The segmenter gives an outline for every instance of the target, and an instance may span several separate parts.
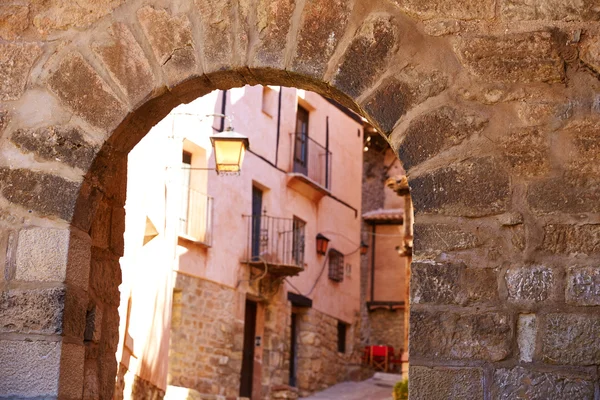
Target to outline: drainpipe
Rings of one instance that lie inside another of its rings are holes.
[[[275,162],[275,167],[279,166],[278,165],[278,153],[280,137],[281,116],[282,96],[283,87],[281,85],[280,87],[278,99],[278,107],[277,120],[276,141]]]
[[[226,108],[227,94],[227,90],[224,90],[223,92],[221,108],[221,113],[222,115],[226,115]],[[223,132],[225,129],[225,117],[222,117],[220,125],[219,132]]]
[[[371,302],[375,301],[374,300],[374,290],[375,268],[375,252],[376,234],[375,236],[376,230],[376,226],[374,223],[372,226],[372,243],[371,250],[372,248],[371,261]]]
[[[326,142],[325,149],[326,153],[325,158],[326,162],[325,169],[325,188],[329,190],[330,190],[330,184],[329,182],[330,178],[329,174],[330,170],[329,166],[330,162],[329,157],[329,118],[327,115],[326,120]]]

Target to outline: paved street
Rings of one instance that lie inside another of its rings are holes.
[[[392,388],[395,382],[402,379],[400,375],[387,374],[377,373],[374,377],[368,380],[360,382],[344,382],[334,386],[324,391],[317,393],[312,396],[300,399],[302,400],[388,400],[392,400]]]

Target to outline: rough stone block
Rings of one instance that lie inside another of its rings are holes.
[[[58,391],[61,349],[61,342],[31,341],[20,341],[0,340],[0,386],[0,392],[4,396],[15,398],[56,398]]]
[[[510,355],[513,336],[512,320],[507,314],[496,312],[459,313],[444,311],[431,312],[421,311],[411,311],[410,320],[410,354],[414,357],[420,357],[438,360],[456,360],[465,359],[495,361],[503,360]]]
[[[484,398],[483,389],[483,383],[484,379],[482,370],[477,368],[432,368],[417,366],[411,366],[409,369],[409,396],[411,400],[445,400],[450,399],[473,400],[480,400]]]
[[[465,305],[475,303],[483,303],[493,301],[498,298],[496,275],[493,269],[472,269],[461,263],[413,262],[411,266],[411,304],[450,304]]]
[[[111,214],[111,235],[110,248],[115,254],[119,256],[123,256],[124,250],[124,243],[125,221],[125,209],[122,207],[113,207]]]
[[[59,382],[59,394],[60,398],[73,399],[78,399],[82,398],[83,392],[85,356],[85,348],[86,347],[74,344],[63,344],[60,361],[60,366],[61,372]]]
[[[575,314],[564,314],[556,313],[547,315],[543,327],[543,359],[546,363],[564,365],[566,364],[583,366],[600,364],[600,317],[597,313],[589,315]]]
[[[122,121],[128,111],[111,91],[108,86],[87,62],[82,58],[80,54],[70,53],[61,62],[48,79],[49,88],[77,115],[81,117],[92,125],[105,130],[110,131]]]
[[[513,170],[516,174],[528,177],[544,175],[550,170],[549,153],[549,146],[543,131],[537,128],[514,129],[503,141],[502,146],[505,158]]]
[[[196,52],[191,31],[191,24],[186,15],[174,16],[169,15],[165,9],[155,9],[149,6],[139,9],[137,15],[146,36],[152,47],[152,49],[157,61],[162,67],[170,83],[175,84],[181,82],[195,73],[197,69],[197,61]],[[219,40],[225,40],[225,37],[219,37]]]
[[[421,255],[432,254],[449,251],[457,251],[464,250],[476,247],[481,244],[476,236],[466,231],[455,225],[454,224],[414,224],[414,248],[415,252]]]
[[[429,0],[394,0],[395,2],[402,11],[421,20],[438,19],[478,20],[481,19],[492,19],[495,15],[495,0],[485,0],[481,1],[473,0],[443,1]]]
[[[558,47],[552,36],[549,32],[534,32],[495,36],[466,37],[458,41],[455,49],[462,63],[469,72],[486,80],[497,82],[560,82],[564,77],[563,61],[559,54]]]
[[[0,167],[0,193],[8,200],[13,203],[40,213],[44,216],[51,215],[57,216],[67,221],[71,219],[75,206],[79,184],[54,175],[23,169],[11,169],[4,167]],[[50,193],[54,194],[51,196],[47,195]]]
[[[67,282],[87,291],[88,282],[90,253],[90,244],[89,237],[83,233],[73,232],[63,229],[34,228],[21,230],[19,234],[16,255],[16,271],[15,280],[32,281]]]
[[[62,332],[62,320],[65,298],[65,289],[60,287],[40,289],[11,289],[0,292],[0,332],[10,332],[44,334],[58,334]]]
[[[473,158],[414,177],[409,182],[416,212],[426,214],[442,214],[456,216],[476,217],[499,214],[507,211],[511,192],[509,174],[492,158]]]
[[[487,125],[487,120],[479,116],[463,112],[450,107],[445,106],[420,116],[411,121],[397,149],[398,155],[407,171],[417,165],[462,142],[473,135],[481,133]]]
[[[596,72],[600,72],[600,42],[599,38],[594,35],[590,37],[583,40],[580,46],[580,59],[589,67]]]
[[[575,267],[569,268],[567,278],[566,299],[567,303],[582,306],[596,306],[600,305],[600,267],[596,266],[597,267],[586,266],[588,267]]]
[[[527,201],[532,210],[539,214],[562,213],[580,214],[581,213],[595,213],[600,212],[600,180],[597,180],[597,176],[591,175],[580,175],[577,172],[576,175],[567,174],[561,179],[552,178],[536,181],[530,184],[527,193]]]
[[[142,101],[154,88],[154,77],[149,63],[143,51],[126,25],[120,23],[116,23],[110,27],[109,32],[111,35],[112,41],[108,43],[103,43],[97,42],[93,44],[92,48],[106,66],[111,76],[128,97],[131,104],[135,105]]]
[[[0,38],[7,40],[15,40],[22,32],[26,30],[29,24],[29,8],[25,5],[3,4],[5,5],[0,5]]]
[[[594,224],[585,225],[549,224],[544,227],[544,236],[541,249],[556,254],[584,254],[591,255],[600,253],[600,225],[592,225]]]
[[[536,347],[537,323],[536,314],[520,314],[518,318],[517,329],[517,340],[519,351],[519,359],[524,362],[532,362]]]
[[[34,153],[37,159],[45,161],[58,161],[77,168],[87,171],[91,164],[97,151],[97,146],[88,142],[80,130],[74,127],[62,127],[50,126],[48,127],[29,130],[19,129],[12,134],[10,140],[22,150],[29,152]]]
[[[394,20],[389,17],[379,17],[369,19],[362,25],[346,52],[333,80],[333,85],[351,97],[356,98],[365,90],[370,87],[385,70],[390,58],[397,49],[396,41],[398,32]]]
[[[63,282],[66,277],[70,233],[69,230],[41,228],[34,228],[20,231],[18,239],[18,245],[16,255],[16,272],[15,279],[26,281],[40,281]]]
[[[508,292],[508,298],[510,302],[525,303],[536,303],[548,300],[549,298],[553,297],[556,283],[555,275],[554,271],[550,268],[542,266],[523,266],[521,267],[512,267],[506,272],[505,281]]]
[[[35,62],[42,53],[41,49],[38,45],[30,43],[26,44],[0,43],[0,100],[17,100],[24,92],[31,68]]]
[[[367,101],[363,106],[366,111],[377,123],[384,133],[390,134],[396,123],[410,109],[429,98],[437,95],[447,88],[447,77],[438,71],[424,72],[420,72],[412,68],[407,68],[399,74],[383,83]]]
[[[98,299],[109,305],[118,305],[120,300],[120,294],[118,287],[121,282],[121,270],[118,258],[105,251],[94,248],[92,251],[92,258],[90,270],[90,287]]]
[[[10,118],[8,112],[5,110],[0,110],[0,136],[10,121]]]
[[[257,9],[257,27],[261,41],[256,54],[257,61],[255,61],[258,66],[282,67],[284,62],[284,57],[287,41],[287,37],[290,27],[292,15],[296,4],[296,0],[260,0]]]
[[[108,14],[127,0],[104,0],[100,1],[88,0],[76,2],[68,0],[51,0],[53,1],[32,2],[30,6],[30,16],[34,25],[42,35],[59,30],[66,30],[70,28],[83,28],[87,27]]]
[[[351,11],[350,2],[343,0],[308,0],[304,6],[300,29],[298,35],[296,51],[292,66],[292,70],[303,75],[307,75],[318,79],[323,77],[327,64],[345,31]]]
[[[579,399],[584,400],[590,400],[594,399],[594,384],[592,380],[560,373],[544,372],[539,372],[530,370],[520,367],[516,367],[512,369],[499,369],[494,372],[492,388],[492,400],[511,399],[519,399],[542,400],[548,399],[565,400]]]
[[[531,20],[548,21],[598,21],[600,18],[600,11],[593,1],[563,0],[507,0],[502,3],[500,14],[504,19],[515,21],[527,21]]]

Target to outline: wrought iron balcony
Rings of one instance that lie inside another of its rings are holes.
[[[332,179],[332,153],[327,146],[323,146],[315,141],[307,135],[301,132],[294,133],[295,140],[293,170],[291,174],[291,186],[298,186],[299,191],[306,193],[317,200],[331,191]],[[309,193],[301,187],[313,186],[307,190],[315,193]]]
[[[182,186],[182,202],[179,223],[179,236],[185,239],[208,246],[212,246],[213,212],[213,198],[207,195],[186,186]]]
[[[265,214],[244,216],[247,226],[247,239],[246,254],[244,262],[261,269],[267,268],[269,273],[280,276],[295,276],[304,270],[305,222],[297,218],[289,219],[269,216]]]

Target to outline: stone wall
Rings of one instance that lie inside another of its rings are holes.
[[[323,390],[338,383],[348,379],[351,366],[360,364],[360,353],[357,349],[358,345],[355,341],[355,331],[359,328],[358,324],[348,326],[346,336],[346,353],[338,353],[338,320],[311,308],[298,312],[298,362],[297,385],[301,397],[307,396],[317,391]]]
[[[406,350],[408,349],[404,349],[404,328],[405,313],[404,309],[395,310],[381,309],[375,309],[369,313],[369,318],[371,329],[370,344],[381,345],[388,345],[393,346],[397,355],[400,349]]]
[[[240,297],[235,290],[206,280],[177,273],[173,302],[172,327],[169,358],[168,384],[192,389],[204,395],[221,395],[231,397],[238,397],[242,361],[244,321],[239,319],[236,310],[245,304],[238,304],[240,300],[245,302],[245,296]]]
[[[518,397],[570,399],[598,397],[599,311],[596,272],[600,258],[599,106],[600,40],[596,3],[565,0],[336,1],[326,0],[291,1],[123,0],[75,3],[56,1],[3,3],[0,7],[0,239],[2,306],[0,310],[0,397],[111,399],[116,375],[118,259],[122,254],[125,154],[174,106],[219,88],[258,84],[294,86],[319,92],[357,110],[379,128],[407,169],[415,211],[415,233],[411,312],[411,399],[490,399]]]

